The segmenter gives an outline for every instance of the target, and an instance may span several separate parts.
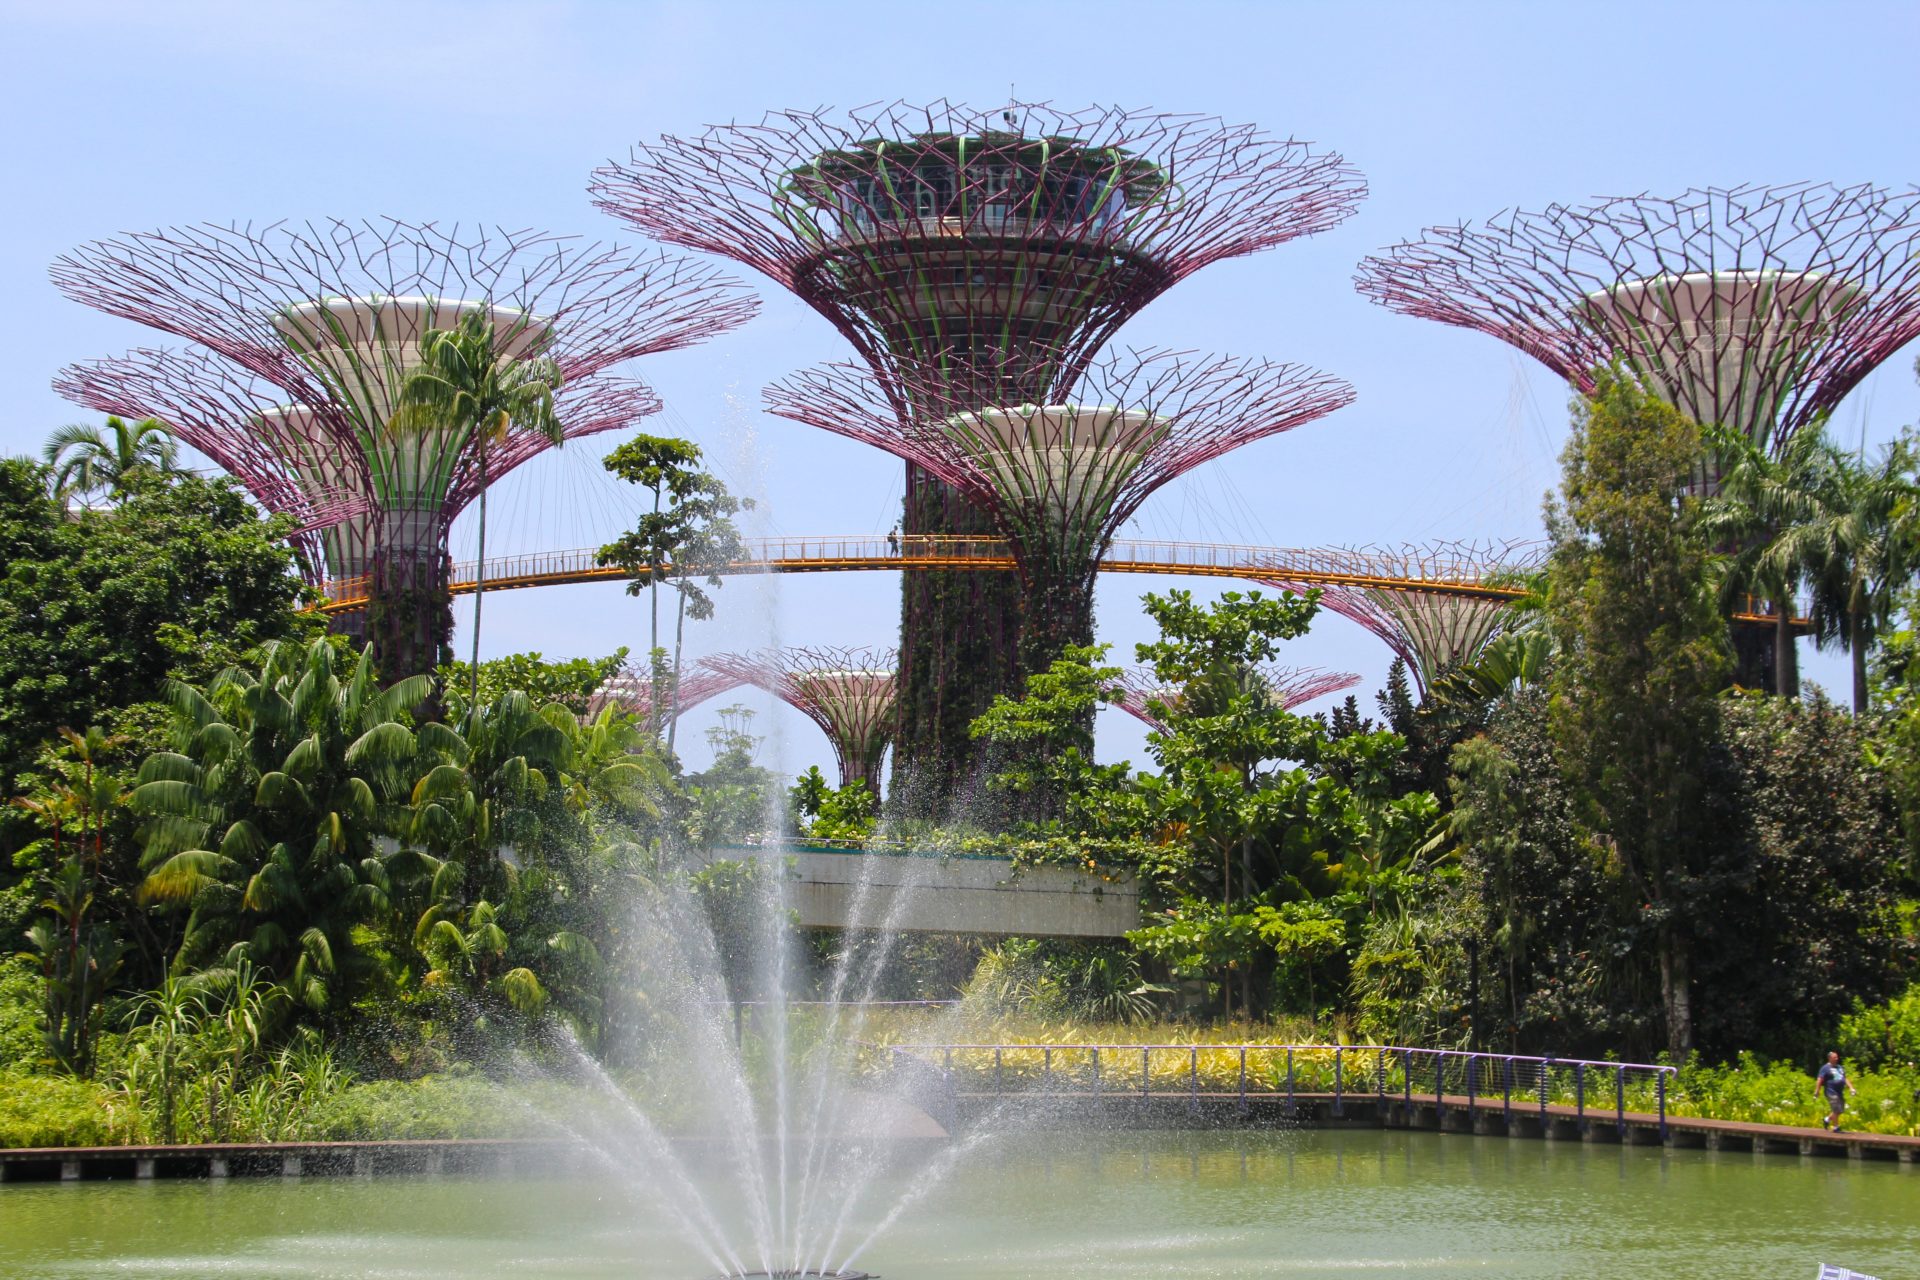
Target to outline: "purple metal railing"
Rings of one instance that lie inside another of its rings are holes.
[[[888,1046],[896,1071],[908,1060],[939,1069],[951,1090],[962,1074],[990,1074],[996,1095],[1021,1082],[1045,1089],[1080,1086],[1096,1095],[1132,1091],[1142,1098],[1185,1096],[1194,1109],[1203,1097],[1233,1096],[1243,1112],[1251,1095],[1284,1096],[1291,1110],[1299,1093],[1331,1094],[1334,1115],[1343,1115],[1347,1098],[1368,1093],[1383,1100],[1397,1092],[1405,1103],[1431,1096],[1437,1106],[1464,1105],[1471,1110],[1498,1091],[1503,1116],[1510,1120],[1516,1103],[1536,1107],[1544,1123],[1553,1107],[1568,1107],[1583,1131],[1593,1118],[1609,1114],[1623,1134],[1628,1122],[1630,1093],[1656,1121],[1663,1141],[1667,1135],[1667,1098],[1676,1069],[1664,1065],[1371,1045],[1225,1044],[1059,1044],[923,1043]]]

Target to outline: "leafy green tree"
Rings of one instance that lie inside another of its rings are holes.
[[[131,424],[116,416],[108,416],[103,427],[86,424],[68,424],[52,432],[43,449],[44,460],[50,470],[50,490],[55,500],[63,505],[74,496],[89,506],[97,496],[117,500],[126,494],[138,474],[168,474],[176,469],[178,449],[170,428],[161,420],[149,417]]]
[[[1122,691],[1119,668],[1103,665],[1108,646],[1069,646],[1045,671],[1028,675],[1023,696],[1016,699],[1001,695],[971,724],[970,735],[991,745],[990,760],[998,765],[989,787],[1013,797],[1011,817],[1030,824],[1055,824],[1077,832],[1111,828],[1111,815],[1099,812],[1111,804],[1116,791],[1124,788],[1127,765],[1103,769],[1093,761],[1093,716],[1100,705],[1118,701]]]
[[[45,833],[53,870],[43,878],[45,917],[35,921],[26,936],[42,972],[45,1044],[50,1057],[63,1069],[83,1076],[91,1071],[101,1006],[125,958],[128,947],[109,925],[96,917],[96,900],[107,872],[109,829],[122,800],[122,780],[99,763],[110,745],[104,732],[96,727],[83,734],[63,729],[66,750],[57,757],[58,772],[32,795],[13,798],[14,805],[32,814]]]
[[[539,434],[558,446],[564,442],[564,429],[556,414],[554,396],[563,382],[558,363],[547,357],[510,355],[501,350],[495,327],[480,311],[466,314],[452,330],[428,329],[420,343],[420,362],[401,389],[390,429],[397,433],[452,430],[459,436],[475,440],[478,475],[478,546],[468,704],[478,703],[479,649],[484,588],[489,447],[505,442],[510,430]],[[397,669],[410,670],[414,666],[400,649],[383,650]],[[507,336],[524,336],[518,329]]]
[[[628,650],[624,646],[608,657],[595,659],[583,658],[549,661],[538,652],[514,654],[480,662],[476,680],[470,663],[456,662],[442,666],[436,675],[449,694],[449,715],[457,723],[464,719],[469,698],[477,688],[478,705],[488,705],[510,691],[524,692],[536,707],[559,704],[575,715],[586,715],[595,694],[609,678],[623,671]]]
[[[1727,685],[1726,629],[1716,606],[1711,549],[1686,486],[1704,446],[1697,425],[1626,380],[1604,375],[1591,399],[1576,402],[1573,434],[1564,456],[1563,496],[1547,510],[1552,541],[1548,609],[1560,656],[1553,670],[1551,717],[1559,760],[1574,784],[1586,823],[1639,902],[1657,955],[1668,1048],[1682,1055],[1695,1045],[1694,978],[1696,935],[1689,913],[1692,879],[1710,855],[1716,837],[1708,781],[1717,734],[1717,696]]]
[[[0,697],[0,791],[16,795],[39,750],[62,726],[101,725],[114,735],[126,731],[129,709],[150,706],[168,677],[201,682],[267,641],[304,638],[324,631],[324,620],[297,611],[303,595],[282,519],[264,520],[231,481],[208,481],[189,475],[133,475],[121,504],[110,510],[69,513],[47,496],[44,470],[24,460],[0,460]]]
[[[404,801],[418,743],[404,713],[424,698],[430,678],[420,674],[378,689],[370,655],[360,654],[342,680],[339,653],[327,639],[304,646],[269,644],[258,673],[230,670],[203,691],[177,682],[168,687],[175,715],[173,751],[157,753],[143,764],[131,803],[147,816],[144,895],[152,902],[188,914],[176,965],[182,972],[245,960],[288,991],[295,1004],[316,1014],[337,1010],[367,976],[372,963],[361,947],[360,928],[377,922],[389,906],[389,882],[382,860],[381,838],[393,833],[396,802]],[[452,732],[430,722],[418,734],[432,744]]]
[[[650,661],[655,727],[665,717],[670,752],[678,716],[678,689],[685,622],[689,614],[697,621],[712,617],[715,604],[699,583],[718,589],[721,572],[743,556],[745,549],[733,517],[755,505],[750,499],[734,498],[718,478],[700,469],[701,450],[687,440],[641,434],[615,449],[604,461],[609,472],[652,491],[652,510],[642,515],[635,529],[600,549],[598,562],[623,569],[629,576],[628,594],[650,591]],[[660,642],[658,586],[668,582],[678,596],[674,646],[670,666]]]

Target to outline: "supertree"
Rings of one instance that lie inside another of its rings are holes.
[[[1023,672],[1043,672],[1067,645],[1092,644],[1094,574],[1115,532],[1158,486],[1239,446],[1303,425],[1352,401],[1352,388],[1340,380],[1304,367],[1259,360],[1162,352],[1125,352],[1084,362],[1075,378],[1057,385],[1058,401],[1040,405],[1020,400],[1016,371],[999,384],[985,383],[992,407],[974,407],[973,388],[957,389],[933,375],[905,380],[913,410],[898,414],[878,382],[859,365],[836,364],[802,373],[766,393],[770,412],[887,449],[941,480],[990,517],[1010,543],[1026,590],[1020,656]]]
[[[1776,187],[1697,188],[1673,198],[1638,196],[1499,214],[1482,224],[1433,227],[1362,262],[1356,282],[1361,293],[1395,310],[1489,333],[1538,358],[1584,393],[1593,390],[1596,370],[1615,364],[1690,417],[1742,432],[1761,447],[1776,450],[1796,431],[1823,420],[1870,371],[1920,333],[1920,190],[1805,183]],[[1791,667],[1791,647],[1776,664],[1774,648],[1790,644],[1784,608],[1774,627],[1734,627],[1739,682],[1767,687]],[[1692,489],[1707,494],[1718,488],[1718,461],[1709,455],[1699,464]]]
[[[762,688],[809,716],[827,736],[834,749],[842,786],[861,780],[875,797],[880,794],[882,762],[891,737],[895,711],[897,654],[891,649],[805,647],[764,650],[746,654],[720,654],[701,659],[703,670]]]
[[[1770,449],[1829,413],[1869,372],[1920,332],[1920,190],[1804,183],[1778,187],[1698,188],[1673,198],[1634,196],[1529,212],[1507,211],[1477,225],[1436,226],[1361,262],[1358,291],[1394,310],[1492,334],[1540,360],[1583,392],[1592,391],[1597,370],[1618,362],[1650,389],[1697,421],[1722,423]]]
[[[649,676],[624,667],[605,680],[589,699],[586,719],[596,719],[608,706],[624,710],[646,723],[652,732],[658,733],[666,715],[656,718],[653,704],[654,682]],[[661,711],[676,714],[684,713],[711,699],[738,687],[742,682],[738,678],[719,671],[696,668],[683,673],[669,700],[672,708],[662,706]]]
[[[106,413],[159,417],[177,436],[235,477],[267,512],[291,515],[303,573],[315,586],[340,591],[371,573],[377,499],[361,451],[340,445],[355,429],[336,403],[284,404],[281,389],[202,347],[182,350],[135,349],[124,356],[69,365],[53,380],[56,391],[69,400]],[[660,409],[659,397],[638,380],[597,373],[564,385],[555,400],[569,439],[627,427]],[[547,441],[530,433],[516,433],[491,448],[487,460],[490,483],[541,452]],[[444,496],[449,523],[478,495],[479,477],[470,455],[449,479]],[[346,611],[345,618],[364,617],[359,611]]]
[[[1270,665],[1257,668],[1254,673],[1263,688],[1288,710],[1327,695],[1349,689],[1359,684],[1362,677],[1355,673],[1335,672],[1317,668],[1297,668]],[[1135,668],[1122,671],[1121,682],[1122,695],[1117,706],[1157,731],[1165,731],[1165,722],[1148,705],[1155,702],[1171,707],[1179,702],[1180,688],[1161,683],[1150,670]]]
[[[1325,607],[1369,630],[1405,662],[1422,696],[1441,673],[1475,656],[1502,628],[1521,577],[1538,565],[1539,543],[1513,542],[1451,542],[1394,548],[1365,547],[1350,550],[1359,577],[1394,579],[1407,584],[1390,588],[1363,584],[1313,584]],[[1303,595],[1310,587],[1299,582],[1254,576],[1255,582]]]
[[[991,408],[1010,379],[1020,387],[1010,404],[1051,404],[1120,325],[1174,284],[1201,267],[1325,230],[1349,217],[1365,194],[1364,181],[1340,156],[1212,118],[1097,108],[1075,113],[1031,103],[984,111],[944,101],[863,108],[831,120],[825,112],[787,112],[647,144],[593,175],[599,206],[664,241],[733,258],[761,272],[817,310],[850,341],[902,418],[912,409],[913,388],[934,381],[967,409]],[[931,774],[936,795],[964,772],[973,752],[967,726],[994,696],[1017,684],[1018,584],[994,575],[924,571],[903,580],[900,763]],[[985,533],[993,519],[910,458],[901,528],[908,535]]]
[[[328,221],[263,227],[202,224],[93,242],[55,261],[54,284],[75,300],[188,339],[277,390],[279,402],[305,409],[305,430],[319,431],[337,454],[352,455],[363,479],[371,528],[369,628],[378,653],[396,671],[428,669],[444,653],[449,626],[446,536],[463,476],[547,448],[545,438],[515,439],[499,449],[464,423],[396,431],[389,426],[397,395],[419,360],[424,335],[476,314],[488,318],[501,357],[551,359],[564,382],[583,381],[625,359],[691,344],[741,323],[756,310],[752,297],[705,265],[657,253],[524,231],[446,228],[430,223]]]

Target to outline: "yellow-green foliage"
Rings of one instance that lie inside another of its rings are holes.
[[[0,1148],[137,1144],[146,1140],[145,1122],[134,1102],[123,1093],[93,1081],[66,1076],[11,1074],[0,1073]]]

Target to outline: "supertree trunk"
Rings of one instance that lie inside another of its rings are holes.
[[[1020,674],[1019,645],[1023,622],[1023,588],[1015,574],[968,571],[925,571],[902,574],[900,695],[897,715],[894,793],[919,814],[944,819],[978,774],[981,758],[969,727],[999,693],[1018,689]],[[960,493],[912,463],[908,463],[903,535],[1002,536],[991,513],[969,503]]]
[[[453,629],[450,559],[438,550],[384,549],[374,560],[365,633],[382,676],[390,682],[416,674],[430,674],[452,658],[451,640]],[[438,717],[439,702],[437,694],[430,696],[431,718]]]

